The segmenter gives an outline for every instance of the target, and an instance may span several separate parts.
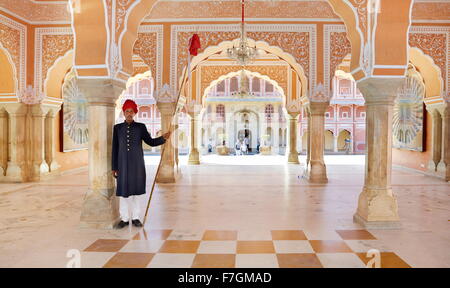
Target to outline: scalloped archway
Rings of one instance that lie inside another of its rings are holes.
[[[271,79],[269,76],[260,74],[259,72],[249,71],[251,70],[244,69],[244,70],[247,74],[264,80],[272,84],[281,93],[283,102],[283,106],[286,107],[287,99],[286,100],[286,95],[284,90],[276,81]],[[226,79],[234,77],[240,74],[240,70],[238,71],[231,72],[225,75],[220,76],[218,79],[211,81],[210,86],[206,87],[204,91],[202,91],[202,106],[205,102],[205,100],[211,88],[218,84],[220,82]]]
[[[255,41],[252,39],[248,39],[249,46],[256,46],[257,49],[260,49],[268,53],[275,55],[290,65],[293,70],[295,71],[299,78],[301,85],[301,92],[300,97],[306,97],[308,89],[308,80],[302,67],[299,63],[297,63],[292,55],[288,53],[283,51],[280,47],[276,46],[270,46],[267,42],[263,41]],[[201,63],[206,60],[211,56],[222,52],[234,45],[238,45],[240,39],[236,39],[232,41],[222,41],[219,45],[215,46],[210,46],[206,48],[203,52],[192,58],[191,63],[191,72]],[[180,79],[179,83],[183,82],[182,76]]]

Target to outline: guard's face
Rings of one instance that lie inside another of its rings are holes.
[[[125,119],[129,122],[131,122],[133,119],[135,115],[134,110],[131,108],[129,108],[124,111],[124,113]]]

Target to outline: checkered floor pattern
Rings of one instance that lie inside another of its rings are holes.
[[[99,239],[83,250],[83,256],[89,259],[96,258],[98,266],[108,268],[125,267],[204,268],[301,268],[364,267],[374,256],[367,257],[367,252],[371,249],[377,249],[380,253],[380,263],[382,268],[411,268],[408,264],[366,230],[336,230],[331,232],[338,237],[331,237],[318,240],[316,236],[309,236],[301,230],[279,230],[252,232],[244,231],[207,230],[198,232],[169,230],[148,230],[142,229],[131,239]]]

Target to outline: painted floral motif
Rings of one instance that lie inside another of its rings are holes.
[[[284,51],[290,54],[295,58],[296,62],[300,64],[305,72],[305,76],[308,78],[310,74],[309,67],[309,60],[310,53],[309,48],[310,40],[310,36],[309,32],[248,32],[248,37],[256,40],[260,40],[264,41],[268,43],[272,46],[278,46]]]
[[[139,33],[133,49],[133,54],[139,55],[144,62],[150,69],[154,78],[156,74],[157,52],[157,32],[147,32],[145,33]]]
[[[446,34],[440,33],[409,33],[409,45],[412,47],[416,47],[422,50],[424,54],[425,54],[431,57],[436,65],[441,69],[442,79],[446,79],[445,75],[446,71],[446,44],[447,40],[446,38]]]
[[[352,4],[355,9],[356,9],[358,15],[359,25],[360,30],[361,28],[362,36],[363,34],[365,38],[366,37],[367,29],[367,6],[369,5],[366,0],[349,0]]]
[[[11,28],[1,23],[0,24],[0,42],[3,47],[4,48],[8,51],[13,61],[16,68],[16,71],[19,72],[20,62],[20,31]]]
[[[309,76],[310,52],[310,37],[309,32],[252,32],[247,32],[248,38],[265,41],[270,45],[279,47],[284,51],[291,54],[304,70],[307,78]],[[201,31],[196,33],[200,36],[202,48],[199,51],[200,54],[204,49],[210,46],[216,46],[224,41],[231,41],[239,37],[239,32],[225,32],[219,31],[215,32],[209,31]],[[182,69],[187,63],[188,51],[187,53],[188,42],[193,32],[178,32],[178,54],[177,67],[178,79],[181,75]]]
[[[30,21],[70,21],[71,17],[69,12],[67,8],[67,3],[60,3],[63,1],[55,1],[55,4],[48,1],[45,3],[40,3],[36,1],[22,0],[21,1],[15,0],[0,0],[0,7],[8,7],[8,9],[15,14]]]
[[[346,32],[330,32],[330,68],[329,82],[333,78],[337,67],[341,64],[343,60],[347,55],[351,53],[351,45],[349,41],[346,36]]]
[[[177,18],[236,18],[240,17],[240,1],[224,1],[220,3],[217,1],[204,2],[206,1],[187,1],[182,3],[174,1],[159,1],[146,19]],[[330,5],[324,1],[257,1],[246,1],[246,17],[251,18],[333,18],[335,19],[339,18],[333,11]],[[193,16],[193,11],[195,11],[195,16]]]
[[[67,51],[71,50],[74,46],[73,39],[73,35],[42,35],[42,73],[43,77],[42,82],[45,78],[48,70],[54,63],[58,58],[65,55]]]
[[[135,1],[129,0],[116,0],[116,5],[115,9],[116,13],[115,18],[115,25],[116,39],[119,39],[120,34],[124,28],[124,22],[126,15],[129,11],[128,10],[133,3]]]

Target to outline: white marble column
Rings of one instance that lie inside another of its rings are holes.
[[[32,181],[39,181],[41,177],[47,175],[49,172],[49,167],[45,159],[45,118],[49,108],[44,105],[40,104],[32,104],[31,107],[32,122],[31,133],[31,150],[31,157],[32,162],[31,173],[30,177]]]
[[[359,196],[358,207],[354,217],[354,221],[368,228],[396,228],[400,226],[397,201],[391,187],[392,145],[392,117],[394,104],[398,88],[403,84],[404,79],[369,78],[358,83],[358,87],[362,93],[365,99],[366,111],[366,145],[365,182],[363,190]]]
[[[26,123],[27,105],[20,103],[12,103],[8,104],[2,104],[8,113],[8,158],[6,174],[2,181],[9,182],[26,182],[28,174],[25,163],[26,157]]]
[[[102,229],[112,229],[119,219],[118,210],[118,200],[115,194],[115,180],[112,175],[112,145],[113,127],[115,123],[115,102],[125,86],[109,79],[79,79],[78,84],[80,89],[87,99],[88,105],[89,153],[88,152],[89,180],[89,186],[88,191],[83,201],[80,222],[80,227]]]
[[[442,116],[443,126],[443,141],[444,151],[443,158],[445,166],[445,181],[450,181],[450,102],[447,101],[445,104],[445,108],[443,112],[443,118]]]
[[[433,172],[437,172],[438,165],[441,161],[442,157],[442,120],[440,112],[435,108],[431,108],[427,110],[430,112],[432,120],[432,156],[429,165],[429,169]]]
[[[55,122],[56,120],[56,116],[59,111],[61,107],[60,106],[56,107],[51,107],[49,112],[46,117],[45,122],[45,129],[46,133],[45,138],[45,159],[49,167],[49,171],[52,173],[58,170],[60,166],[56,161],[55,156],[57,147],[56,146],[56,138],[55,134],[56,128]]]
[[[165,150],[162,156],[162,161],[159,173],[156,178],[157,183],[175,183],[175,157],[174,155],[175,151],[173,136],[171,136],[169,140],[165,143],[161,149],[161,151]],[[172,124],[172,118],[176,103],[168,102],[157,102],[157,106],[161,114],[161,126],[162,134],[168,132]]]
[[[302,136],[299,132],[298,134],[298,143],[297,148],[298,146],[297,152],[298,150],[301,154],[302,153],[303,143],[303,134]]]
[[[0,109],[0,180],[4,175],[7,167],[8,157],[8,114],[5,109],[1,108]]]
[[[337,152],[338,152],[338,135],[333,135],[333,143],[334,147],[333,145],[334,150],[332,151]]]
[[[298,164],[300,163],[298,158],[297,143],[297,125],[299,114],[299,112],[288,112],[289,126],[289,146],[288,163],[291,164]]]
[[[197,112],[189,112],[190,122],[190,150],[188,164],[191,165],[199,165],[200,163],[198,147],[198,123],[199,113]]]
[[[308,143],[309,161],[307,171],[307,179],[312,183],[327,183],[328,181],[326,171],[326,166],[324,162],[325,134],[324,136],[325,128],[325,113],[329,106],[329,102],[309,102],[306,107],[309,111],[308,128],[308,133],[309,139]]]

